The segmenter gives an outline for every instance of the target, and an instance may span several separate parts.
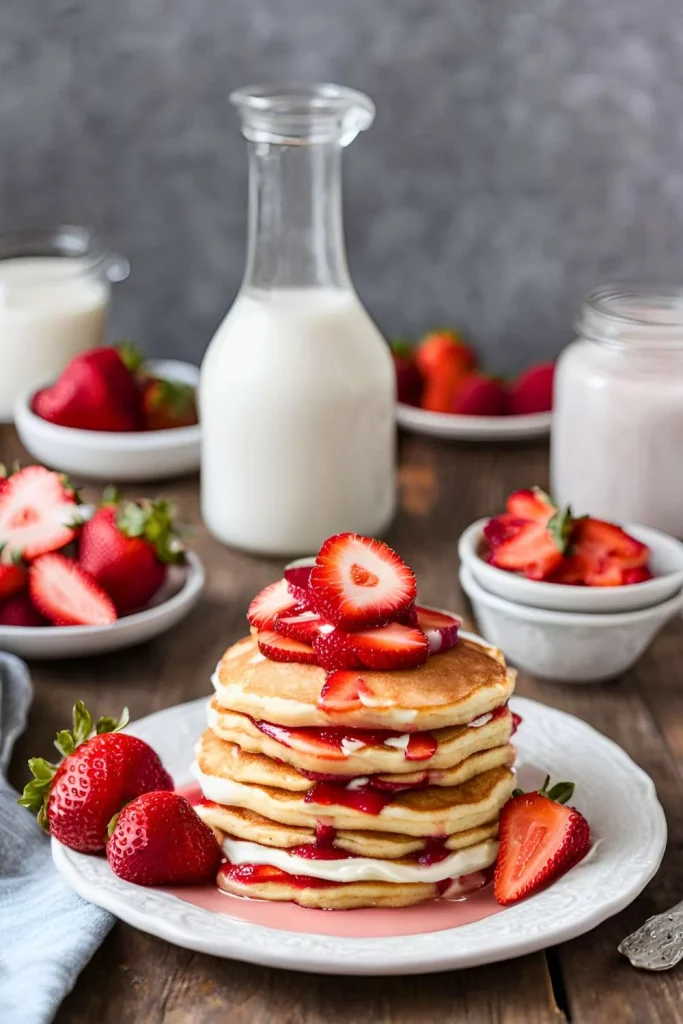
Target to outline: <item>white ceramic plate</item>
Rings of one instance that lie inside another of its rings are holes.
[[[396,416],[398,424],[405,429],[420,434],[448,440],[485,441],[510,441],[543,437],[549,433],[551,424],[552,412],[547,412],[523,415],[492,417],[488,416],[468,416],[456,414],[436,413],[398,402]]]
[[[108,626],[24,627],[0,626],[0,650],[7,651],[28,659],[59,659],[102,654],[128,647],[147,641],[169,630],[188,614],[197,602],[204,586],[205,576],[203,565],[194,553],[188,551],[186,567],[170,566],[167,581],[147,609],[123,617]]]
[[[426,933],[375,938],[354,938],[278,930],[200,908],[166,892],[139,887],[117,879],[103,858],[76,853],[52,841],[53,860],[65,880],[84,898],[107,909],[133,926],[186,948],[228,958],[300,971],[361,975],[425,973],[472,966],[519,956],[585,933],[632,902],[656,872],[666,845],[666,823],[652,781],[618,746],[576,718],[527,699],[513,698],[513,706],[524,718],[515,740],[521,761],[543,768],[556,780],[571,778],[577,783],[575,805],[587,815],[592,827],[594,842],[588,857],[546,891],[488,918],[462,927]],[[195,740],[206,725],[205,699],[163,710],[134,724],[130,731],[152,744],[179,785],[192,781],[189,769]]]
[[[17,398],[14,410],[15,425],[22,444],[39,462],[77,477],[114,482],[132,482],[165,479],[196,471],[200,461],[200,425],[163,430],[138,432],[111,432],[84,430],[49,423],[32,412],[31,405],[32,397],[37,389],[35,385]],[[175,360],[150,360],[145,364],[154,374],[164,379],[183,382],[198,387],[199,369],[192,364]]]

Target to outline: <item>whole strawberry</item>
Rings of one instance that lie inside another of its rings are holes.
[[[184,549],[174,529],[172,507],[165,501],[141,501],[122,504],[104,504],[85,525],[80,536],[79,563],[110,596],[120,615],[146,606],[165,581],[170,563],[183,563],[185,559]]]
[[[185,798],[175,792],[147,792],[127,805],[112,823],[106,849],[107,859],[112,869],[120,878],[141,885],[167,885],[200,884],[214,880],[222,858],[221,850],[212,829],[202,821]]]
[[[66,846],[82,852],[98,852],[104,848],[107,838],[107,828],[113,816],[126,804],[141,794],[153,790],[172,790],[173,781],[156,754],[148,744],[134,736],[119,731],[129,721],[126,708],[118,722],[111,718],[100,718],[93,728],[93,719],[81,701],[74,706],[73,731],[63,730],[57,734],[55,745],[64,758],[59,767],[41,758],[31,758],[28,764],[35,778],[27,784],[19,803],[37,813],[39,824]]]
[[[183,382],[150,377],[142,383],[142,403],[144,423],[147,430],[159,430],[194,425],[198,422],[195,388]]]
[[[134,374],[127,364],[127,355],[115,347],[103,347],[88,351],[72,359],[53,386],[38,391],[33,398],[32,409],[36,415],[57,425],[90,430],[119,432],[141,430],[143,426],[141,393]]]

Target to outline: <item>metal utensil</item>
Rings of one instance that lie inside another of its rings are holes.
[[[668,911],[649,918],[644,925],[622,941],[617,950],[629,959],[632,965],[645,970],[660,971],[672,968],[683,959],[683,900]]]

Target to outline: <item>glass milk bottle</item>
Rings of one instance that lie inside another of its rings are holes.
[[[645,524],[683,539],[683,289],[631,285],[600,287],[585,299],[576,339],[561,355],[556,370],[551,450],[551,478],[553,495],[560,505],[571,504],[574,514],[588,514],[615,522]]]
[[[240,113],[249,152],[249,233],[245,276],[236,300],[211,341],[201,369],[200,398],[202,429],[202,515],[209,530],[219,541],[251,551],[287,555],[315,552],[327,536],[346,530],[372,535],[381,533],[391,521],[395,506],[395,379],[388,346],[361,304],[348,274],[343,236],[341,190],[341,150],[374,120],[374,105],[366,95],[330,84],[291,89],[260,86],[239,90],[230,97]]]

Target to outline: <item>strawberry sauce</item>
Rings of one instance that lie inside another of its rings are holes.
[[[343,786],[325,782],[319,782],[305,794],[304,802],[328,806],[341,806],[372,815],[378,815],[382,810],[392,799],[392,794],[379,792],[368,785],[351,790]]]

